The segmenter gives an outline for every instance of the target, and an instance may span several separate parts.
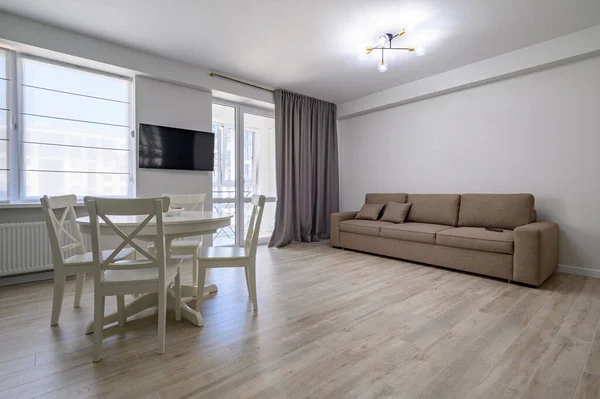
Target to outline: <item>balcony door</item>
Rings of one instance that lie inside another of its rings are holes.
[[[215,166],[213,174],[213,211],[230,213],[235,216],[232,220],[232,225],[218,230],[213,236],[213,245],[222,246],[243,245],[247,231],[252,209],[250,202],[252,195],[261,194],[267,197],[260,233],[260,243],[266,243],[270,237],[274,226],[276,199],[275,164],[275,130],[273,112],[227,103],[214,103],[212,129],[215,134]]]

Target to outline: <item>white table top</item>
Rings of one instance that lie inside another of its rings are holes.
[[[233,217],[233,214],[213,212],[203,211],[184,211],[181,215],[173,216],[163,216],[163,225],[176,225],[203,222],[228,221]],[[145,215],[137,216],[110,216],[110,220],[116,225],[122,227],[139,225],[146,217]],[[90,223],[89,217],[84,217],[76,218],[78,224],[88,226]],[[98,220],[101,225],[105,225],[105,222],[101,219]],[[149,223],[150,226],[155,223],[154,218]]]
[[[213,233],[219,228],[230,225],[233,214],[202,211],[185,211],[181,214],[176,216],[163,216],[163,220],[164,232],[166,236],[175,237],[182,237]],[[133,231],[148,216],[122,216],[117,215],[109,217],[111,221],[125,232]],[[151,236],[156,234],[155,220],[153,218],[139,233],[140,236]],[[82,232],[88,234],[91,232],[91,225],[89,217],[76,218]],[[100,228],[107,234],[116,234],[102,219],[99,219]]]

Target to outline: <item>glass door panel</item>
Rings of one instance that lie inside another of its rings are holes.
[[[275,127],[274,118],[251,113],[243,112],[243,141],[241,162],[243,167],[241,173],[244,182],[242,195],[243,207],[243,239],[245,239],[252,211],[252,206],[250,202],[252,195],[257,194],[265,195],[267,199],[260,230],[260,242],[268,242],[273,231],[276,201],[275,158]]]
[[[215,135],[214,164],[213,181],[213,211],[228,213],[235,216],[237,206],[236,185],[236,107],[228,106],[217,104],[213,104],[212,110],[213,114],[212,130]],[[236,217],[232,217],[232,225],[219,229],[213,236],[213,246],[219,246],[235,245],[237,243],[236,234]]]

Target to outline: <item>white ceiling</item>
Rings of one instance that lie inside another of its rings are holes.
[[[600,24],[600,0],[251,0],[26,0],[0,0],[0,10],[159,55],[193,64],[234,77],[277,88],[283,88],[337,103],[353,99],[520,48]],[[376,72],[377,56],[361,61],[355,56],[358,45],[371,44],[381,31],[395,32],[403,27],[412,29],[397,44],[424,45],[428,52],[420,58],[413,53],[399,53],[389,61],[389,70],[385,73]]]

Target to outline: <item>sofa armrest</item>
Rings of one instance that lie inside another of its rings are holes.
[[[354,219],[358,213],[356,210],[352,212],[345,212],[331,213],[330,218],[330,233],[331,245],[335,247],[340,247],[339,234],[339,225],[341,221],[347,220]]]
[[[514,251],[513,280],[522,283],[538,286],[557,270],[558,265],[559,239],[559,227],[557,223],[543,222],[534,222],[514,229]]]

